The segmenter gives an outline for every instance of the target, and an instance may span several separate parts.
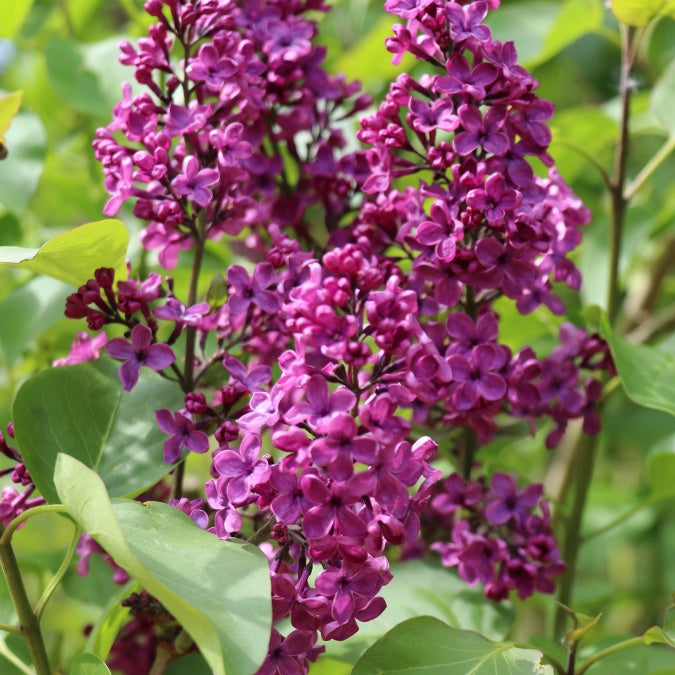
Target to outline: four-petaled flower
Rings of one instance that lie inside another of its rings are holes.
[[[181,450],[184,446],[197,453],[205,453],[209,447],[209,440],[207,434],[198,430],[192,420],[180,412],[172,413],[167,409],[160,409],[155,412],[157,423],[159,427],[164,433],[171,434],[170,438],[165,441],[164,448],[164,462],[173,463],[179,458]]]
[[[179,174],[171,183],[174,192],[179,196],[185,196],[189,200],[193,201],[204,209],[213,200],[213,194],[209,187],[216,184],[220,179],[220,175],[218,171],[214,169],[206,169],[200,170],[199,160],[193,156],[187,156],[183,162],[183,173]]]
[[[171,347],[163,343],[152,343],[153,333],[149,327],[139,323],[130,332],[131,341],[124,338],[113,338],[106,346],[106,350],[112,357],[125,360],[119,370],[119,376],[125,390],[130,391],[137,383],[141,366],[144,365],[155,371],[161,371],[174,363],[175,355]]]

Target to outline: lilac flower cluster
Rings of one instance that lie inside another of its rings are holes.
[[[445,539],[450,532],[450,541],[436,541],[429,547],[440,554],[442,564],[447,567],[456,567],[460,576],[471,586],[479,582],[485,584],[485,596],[493,600],[503,600],[514,588],[522,599],[536,592],[552,593],[555,588],[553,578],[567,568],[560,558],[551,530],[548,503],[542,499],[543,485],[533,484],[518,492],[515,478],[505,473],[494,473],[489,489],[484,480],[466,481],[456,472],[443,481],[442,488],[431,501],[429,511],[437,533]]]
[[[134,199],[134,215],[148,223],[140,238],[146,249],[158,249],[160,263],[168,270],[176,265],[179,253],[207,239],[217,240],[225,233],[233,236],[248,228],[254,233],[246,245],[254,250],[268,225],[289,226],[300,239],[311,245],[317,239],[306,213],[309,208],[331,228],[348,209],[356,172],[353,160],[338,157],[346,141],[333,120],[348,118],[369,104],[368,96],[353,97],[359,86],[328,75],[322,67],[326,49],[312,44],[317,28],[309,13],[328,9],[321,0],[280,0],[261,2],[215,0],[187,3],[176,0],[146,1],[146,11],[158,20],[136,47],[123,42],[121,63],[135,67],[135,80],[151,92],[134,96],[131,85],[124,85],[124,98],[113,110],[114,121],[105,129],[99,129],[94,144],[96,156],[102,163],[110,196],[103,213],[113,216],[127,199]],[[170,57],[174,47],[181,52],[178,64]]]
[[[126,337],[79,338],[66,364],[96,357],[102,347],[121,362],[122,387],[132,390],[145,366],[177,380],[185,395],[183,409],[156,411],[167,463],[214,447],[211,474],[202,496],[178,497],[171,502],[218,538],[244,537],[260,545],[270,560],[273,619],[291,621],[287,636],[273,629],[268,656],[259,673],[304,673],[323,650],[317,638],[345,640],[386,608],[378,592],[392,579],[386,554],[389,546],[430,546],[469,583],[483,582],[491,599],[553,591],[553,577],[562,571],[540,485],[518,491],[513,477],[496,473],[490,485],[470,480],[477,450],[498,432],[498,421],[508,415],[534,424],[546,416],[554,422],[546,444],[555,447],[571,419],[582,419],[585,432],[597,433],[600,381],[590,376],[595,369],[612,369],[605,343],[568,323],[560,328],[560,346],[541,359],[528,346],[516,353],[500,342],[495,300],[506,296],[524,314],[543,304],[556,315],[565,311],[553,283],[579,288],[580,274],[568,257],[590,215],[558,175],[547,151],[552,105],[536,96],[537,83],[517,63],[513,44],[495,41],[483,20],[496,1],[387,0],[384,8],[403,19],[386,45],[397,59],[408,51],[431,73],[399,76],[377,111],[363,118],[358,136],[368,150],[340,155],[347,142],[337,124],[368,105],[355,86],[322,70],[324,50],[312,43],[317,28],[307,12],[326,9],[320,0],[201,1],[147,0],[146,10],[159,20],[136,48],[124,42],[122,59],[150,92],[134,96],[129,85],[109,127],[99,130],[94,144],[111,196],[104,213],[111,215],[130,199],[136,216],[148,222],[141,239],[167,269],[176,265],[180,251],[193,250],[197,275],[206,240],[223,238],[251,264],[229,266],[221,296],[198,303],[196,276],[184,297],[156,273],[144,280],[115,281],[111,270],[103,269],[68,299],[66,316],[84,318],[92,331],[114,323],[126,327]],[[429,435],[450,427],[442,451],[463,469],[444,481],[433,463],[439,445]],[[447,533],[429,535],[420,518],[431,498],[430,512]],[[545,178],[534,173],[537,164],[549,169]],[[185,352],[172,347],[185,339]]]

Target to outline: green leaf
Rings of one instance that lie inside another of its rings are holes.
[[[392,16],[383,16],[372,29],[356,46],[345,53],[335,63],[334,70],[345,74],[348,80],[359,79],[363,84],[365,90],[380,88],[382,83],[394,79],[398,73],[410,68],[415,58],[406,54],[400,64],[396,65],[391,63],[390,56],[384,45],[385,38],[392,36]]]
[[[665,637],[662,628],[658,626],[652,626],[642,635],[642,639],[645,644],[648,645],[656,643],[657,644],[669,644]]]
[[[100,615],[89,635],[86,646],[87,650],[95,654],[103,660],[107,659],[115,639],[123,625],[129,621],[130,615],[130,609],[121,604],[122,600],[128,597],[132,592],[141,590],[140,586],[134,582],[128,582],[110,598],[108,605]]]
[[[536,0],[528,3],[504,3],[498,11],[492,12],[488,15],[487,22],[492,29],[493,38],[503,41],[514,41],[519,57],[519,63],[529,65],[537,62],[544,50],[547,38],[551,29],[555,22],[560,11],[560,3],[554,1]]]
[[[96,75],[86,67],[84,58],[73,42],[62,38],[52,38],[46,48],[46,60],[49,77],[54,87],[69,105],[85,113],[102,116],[109,115],[108,103],[100,83]]]
[[[105,358],[97,361],[50,369],[39,373],[25,382],[17,394],[13,409],[16,439],[32,478],[47,501],[58,504],[58,496],[53,481],[53,473],[58,452],[62,452],[77,458],[100,475],[111,495],[117,497],[139,493],[157,481],[172,468],[163,461],[163,444],[167,437],[156,425],[154,410],[161,408],[177,409],[181,406],[182,397],[174,384],[149,371],[143,373],[137,386],[130,392],[123,392],[116,371],[118,365]]]
[[[573,629],[567,632],[565,638],[568,643],[580,643],[587,634],[593,630],[599,621],[603,613],[600,613],[593,617],[577,614],[577,619],[581,619],[581,623]]]
[[[598,31],[602,27],[604,10],[601,0],[567,0],[563,5],[556,19],[547,36],[542,53],[537,62],[542,62],[554,56],[586,34]]]
[[[366,675],[403,673],[409,675],[494,675],[499,672],[514,675],[553,674],[552,667],[541,665],[542,653],[537,650],[519,648],[508,642],[492,642],[478,633],[451,628],[437,619],[425,616],[411,619],[397,626],[374,644],[357,663],[352,675]]]
[[[670,63],[669,67],[661,75],[651,91],[650,102],[650,110],[671,136],[675,135],[675,115],[672,114],[675,107],[675,61]]]
[[[216,674],[255,672],[266,656],[271,624],[270,581],[267,560],[257,547],[238,541],[222,541],[197,527],[185,514],[166,504],[121,500],[111,503],[99,476],[71,456],[60,454],[56,463],[54,480],[61,500],[73,518],[134,578],[167,608],[196,642],[202,654]]]
[[[211,670],[201,654],[195,652],[191,652],[175,659],[171,661],[165,671],[165,675],[213,675]]]
[[[30,10],[34,0],[13,0],[0,3],[0,37],[14,38],[22,25]]]
[[[647,464],[646,468],[647,480],[651,490],[651,496],[656,499],[668,498],[675,495],[675,435],[674,435],[661,440],[650,452],[647,459]]]
[[[93,277],[94,271],[100,267],[109,267],[115,269],[115,279],[121,280],[127,277],[125,256],[129,238],[126,228],[121,221],[114,219],[107,219],[85,224],[58,235],[38,249],[33,249],[11,246],[0,247],[0,263],[50,276],[75,286],[80,286]],[[4,165],[0,165],[1,172]]]
[[[326,655],[344,662],[355,663],[361,654],[376,640],[403,621],[418,616],[430,616],[438,619],[453,627],[478,631],[494,639],[500,639],[505,636],[513,620],[513,612],[511,608],[502,604],[486,603],[482,593],[478,588],[470,589],[454,572],[441,567],[432,566],[421,561],[411,561],[391,565],[392,581],[382,589],[381,594],[387,604],[387,610],[376,619],[362,624],[358,633],[347,641],[341,642],[331,641],[326,644]]]
[[[675,356],[650,346],[633,344],[613,332],[605,315],[601,324],[601,334],[609,344],[617,371],[621,377],[622,383],[628,397],[639,405],[667,412],[675,416]]]
[[[34,342],[51,327],[63,318],[66,297],[72,290],[60,281],[46,277],[36,277],[9,293],[0,303],[0,316],[13,317],[11,321],[0,321],[0,346],[4,362],[9,365],[13,365],[25,351],[32,347]]]
[[[647,25],[651,20],[659,16],[669,16],[675,19],[675,0],[611,0],[611,8],[618,20],[628,25],[639,27]]]
[[[110,671],[104,661],[94,654],[87,652],[83,652],[74,661],[70,671],[70,675],[110,675]]]
[[[6,136],[7,143],[10,153],[6,160],[0,163],[0,202],[10,211],[19,216],[23,216],[35,191],[43,170],[47,139],[45,130],[40,118],[31,113],[22,112],[14,118]]]

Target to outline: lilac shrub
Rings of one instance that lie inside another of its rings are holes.
[[[544,417],[552,421],[545,445],[556,446],[571,419],[582,419],[584,432],[597,433],[600,384],[593,371],[613,368],[604,342],[567,323],[560,329],[560,345],[542,359],[528,346],[515,353],[500,341],[496,300],[505,296],[524,315],[543,305],[558,316],[566,312],[554,283],[578,289],[582,278],[569,257],[591,215],[557,172],[548,150],[553,104],[536,97],[537,82],[518,64],[514,45],[493,40],[484,19],[499,0],[457,3],[438,0],[387,0],[383,7],[400,19],[386,43],[396,62],[409,53],[418,65],[394,81],[381,104],[364,117],[356,134],[364,149],[348,153],[347,122],[371,104],[356,84],[324,71],[325,49],[315,45],[315,13],[328,10],[321,0],[161,0],[147,0],[145,10],[158,20],[136,47],[123,42],[121,62],[133,67],[140,94],[127,84],[109,126],[98,130],[94,144],[110,197],[103,212],[111,217],[127,202],[144,225],[140,241],[168,271],[190,255],[193,273],[187,292],[159,274],[116,282],[112,270],[104,269],[67,299],[66,316],[84,320],[96,336],[81,334],[63,365],[96,358],[102,350],[121,362],[119,374],[124,390],[132,389],[147,367],[175,380],[185,397],[182,410],[156,410],[156,423],[167,436],[163,457],[169,465],[213,447],[211,474],[202,494],[183,498],[178,481],[171,503],[220,539],[245,538],[260,546],[270,561],[273,619],[289,626],[286,636],[273,627],[267,659],[258,673],[304,673],[324,649],[317,640],[345,640],[386,608],[379,591],[392,579],[386,551],[403,546],[403,558],[436,553],[469,584],[482,583],[490,600],[552,592],[565,565],[558,554],[542,485],[523,486],[510,474],[481,475],[476,453],[513,417],[534,427]],[[199,297],[201,267],[208,240],[221,241],[249,264],[231,265],[220,279],[227,292]],[[445,478],[434,462],[442,453],[458,470]],[[121,325],[126,335],[107,339],[102,327]],[[97,548],[85,539],[80,548],[86,560]],[[2,508],[15,510],[13,496],[3,494]],[[123,663],[121,641],[112,653]]]

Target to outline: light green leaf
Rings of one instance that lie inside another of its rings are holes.
[[[104,661],[94,654],[87,652],[83,652],[74,661],[70,671],[70,675],[110,675],[110,671]]]
[[[10,150],[10,154],[5,161],[0,162],[0,202],[10,211],[19,216],[23,216],[33,196],[43,170],[47,139],[44,127],[39,117],[31,113],[23,112],[14,117],[6,136],[7,146]]]
[[[54,466],[59,452],[71,455],[98,472],[112,496],[119,497],[138,493],[155,483],[173,467],[163,462],[163,444],[167,437],[156,425],[154,411],[161,408],[178,409],[183,399],[174,384],[149,371],[142,373],[138,385],[130,392],[123,392],[117,373],[117,364],[105,359],[76,365],[53,368],[39,373],[25,382],[17,394],[13,409],[16,439],[32,478],[47,501],[58,504],[58,496],[53,481]]]
[[[185,514],[166,504],[119,500],[111,504],[100,476],[72,457],[60,454],[56,463],[54,481],[60,498],[72,517],[134,578],[167,608],[196,642],[202,654],[216,674],[255,672],[265,658],[271,625],[270,580],[267,560],[258,548],[239,541],[222,541],[198,528]]]
[[[86,646],[87,650],[95,654],[103,660],[107,659],[115,639],[123,625],[129,621],[130,609],[121,604],[122,600],[128,597],[132,592],[141,590],[139,585],[134,582],[129,582],[116,592],[110,599],[107,606],[96,621],[88,638]]]
[[[650,110],[668,132],[671,136],[675,135],[675,115],[672,114],[675,107],[675,61],[673,61],[660,77],[652,89],[650,100]]]
[[[94,271],[100,267],[109,267],[115,269],[115,279],[120,280],[127,278],[125,257],[129,238],[125,225],[120,221],[113,218],[85,224],[58,235],[38,249],[33,249],[11,246],[0,247],[0,263],[32,271],[50,276],[75,286],[80,286],[93,277]]]
[[[675,435],[674,435],[661,440],[651,451],[648,456],[646,469],[647,481],[650,487],[652,497],[656,499],[668,498],[675,495]]]
[[[478,633],[452,628],[436,619],[427,616],[411,619],[397,626],[374,644],[357,663],[352,675],[371,675],[404,673],[410,675],[490,675],[505,673],[512,675],[553,675],[552,667],[541,665],[542,653],[537,650],[519,648],[508,642],[492,642]]]
[[[430,616],[441,620],[452,627],[478,631],[494,639],[500,639],[505,636],[513,620],[513,612],[510,606],[502,604],[486,603],[482,593],[478,588],[470,589],[454,572],[438,566],[432,566],[421,561],[392,564],[391,569],[393,580],[382,589],[381,594],[387,604],[387,610],[376,619],[362,624],[358,633],[347,641],[341,642],[331,641],[326,644],[326,655],[344,662],[355,663],[361,654],[376,640],[405,620],[419,616]]]
[[[567,0],[563,5],[556,19],[547,36],[542,53],[537,62],[542,62],[554,56],[586,34],[597,31],[602,27],[604,11],[602,0]]]
[[[601,334],[609,344],[617,371],[621,377],[622,383],[628,397],[639,405],[667,412],[675,416],[675,356],[650,346],[630,343],[622,337],[613,332],[605,315],[601,324]]]
[[[22,25],[30,10],[34,0],[9,0],[0,3],[0,37],[5,37],[12,38],[16,37],[17,32]]]
[[[662,628],[658,626],[652,626],[642,635],[642,639],[645,644],[648,645],[656,643],[657,644],[669,644],[665,637]]]
[[[611,0],[611,8],[618,20],[628,25],[639,27],[647,25],[651,20],[659,16],[669,16],[675,19],[675,0]]]

